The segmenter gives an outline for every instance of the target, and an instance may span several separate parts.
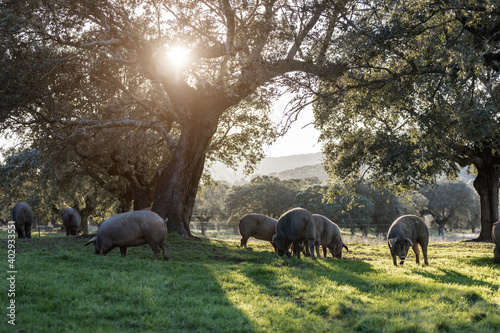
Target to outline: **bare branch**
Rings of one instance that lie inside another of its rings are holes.
[[[233,10],[230,5],[229,0],[222,0],[222,5],[226,20],[226,26],[227,30],[226,37],[226,53],[230,55],[235,55],[234,38],[235,40],[235,15]]]
[[[310,20],[306,24],[295,39],[295,41],[293,45],[288,52],[286,59],[290,60],[294,58],[302,45],[304,40],[311,30],[316,24],[320,18],[326,6],[327,1],[324,1],[323,3],[313,6],[314,13]]]

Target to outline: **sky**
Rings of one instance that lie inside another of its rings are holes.
[[[277,157],[302,154],[316,153],[321,151],[322,145],[318,141],[320,133],[313,125],[314,119],[312,108],[309,104],[305,109],[301,111],[296,122],[292,123],[291,127],[284,136],[279,138],[274,144],[268,147],[265,147],[266,157]],[[288,100],[287,100],[286,96],[278,100],[273,107],[273,120],[278,124],[283,117]]]
[[[5,157],[2,153],[1,149],[9,147],[12,145],[12,142],[7,140],[7,139],[1,135],[3,133],[0,133],[0,162],[3,161],[3,160]]]

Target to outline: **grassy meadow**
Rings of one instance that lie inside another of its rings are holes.
[[[153,261],[153,254],[148,246],[130,248],[127,258],[121,258],[117,248],[106,256],[95,256],[93,246],[83,247],[88,237],[34,236],[31,240],[16,240],[15,282],[16,326],[9,326],[6,308],[10,299],[6,292],[2,293],[3,320],[0,324],[0,332],[300,332],[500,332],[500,267],[492,264],[493,244],[457,242],[431,244],[429,250],[430,267],[417,266],[412,249],[406,264],[394,268],[387,246],[382,243],[347,242],[350,250],[342,260],[277,257],[269,243],[249,239],[249,249],[238,248],[239,239],[205,239],[200,242],[186,241],[175,235],[168,235],[170,261]],[[6,233],[1,233],[5,256],[2,266],[6,277],[8,270]],[[1,285],[8,289],[8,281],[4,278]]]

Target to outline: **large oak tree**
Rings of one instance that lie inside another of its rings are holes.
[[[334,85],[325,85],[323,102],[317,105],[317,112],[327,155],[326,166],[330,174],[345,179],[358,179],[368,175],[385,186],[392,185],[409,188],[435,182],[436,175],[443,173],[452,177],[456,176],[460,167],[469,167],[478,174],[473,184],[481,199],[481,230],[478,240],[491,241],[492,224],[499,219],[498,202],[500,167],[500,138],[499,134],[500,94],[500,6],[498,1],[438,1],[422,0],[402,1],[386,0],[381,1],[367,1],[364,8],[350,22],[350,33],[346,35],[342,53],[352,69]]]
[[[153,210],[169,220],[168,229],[190,238],[189,223],[196,195],[207,157],[215,157],[234,164],[231,154],[257,160],[258,154],[245,156],[241,149],[262,144],[251,131],[244,134],[227,131],[217,140],[216,135],[223,125],[234,121],[231,112],[238,108],[265,106],[284,87],[302,96],[315,87],[319,78],[328,79],[342,74],[347,67],[335,57],[336,48],[334,42],[346,24],[350,1],[259,1],[128,1],[88,0],[66,1],[47,0],[39,1],[2,1],[2,64],[6,64],[2,86],[2,122],[11,126],[21,124],[30,128],[37,126],[36,142],[57,142],[72,147],[82,145],[80,158],[94,162],[100,158],[86,148],[87,137],[97,137],[96,130],[106,128],[119,128],[146,133],[148,138],[130,150],[149,150],[158,145],[158,157],[154,159],[159,173],[153,198]],[[186,49],[184,64],[167,61],[164,53],[177,47]],[[238,133],[246,139],[245,144],[238,144],[217,150],[227,136]],[[115,137],[119,143],[128,132],[124,131]]]

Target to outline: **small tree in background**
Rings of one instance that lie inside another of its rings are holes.
[[[434,187],[425,187],[418,192],[428,199],[426,207],[421,210],[421,216],[430,215],[432,218],[432,222],[436,224],[438,228],[438,234],[444,237],[445,227],[452,228],[461,227],[465,227],[469,224],[469,220],[473,213],[477,211],[478,207],[474,203],[478,202],[477,196],[472,188],[463,182],[440,182]]]
[[[226,221],[228,217],[228,211],[226,205],[230,186],[225,182],[218,182],[220,183],[203,186],[198,192],[197,199],[195,204],[193,216],[197,218],[200,221],[202,234],[204,237],[206,232],[208,223],[213,220],[222,221]]]

